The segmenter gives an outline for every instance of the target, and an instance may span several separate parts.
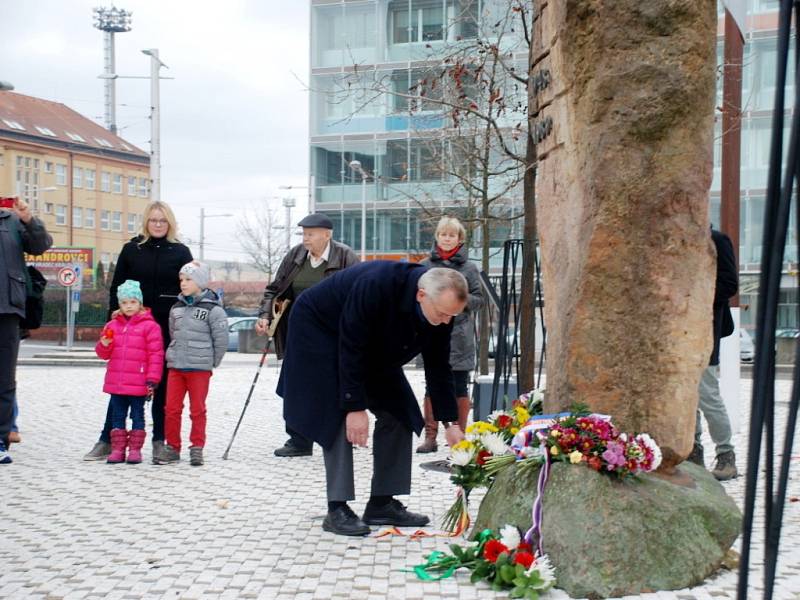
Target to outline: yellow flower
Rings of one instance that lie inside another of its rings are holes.
[[[558,430],[552,430],[550,434],[550,436],[556,438],[560,436],[561,434],[562,433]]]
[[[515,409],[517,419],[520,424],[525,424],[530,419],[530,415],[527,409],[521,406],[517,406]]]
[[[559,448],[556,446],[552,446],[550,449],[550,451],[551,455],[555,456],[559,454]]]
[[[469,450],[473,449],[474,445],[471,441],[465,439],[452,446],[452,450]]]
[[[477,421],[466,428],[466,433],[474,433],[478,434],[491,433],[498,432],[499,430],[496,426],[484,421]]]
[[[576,464],[581,462],[583,458],[583,456],[581,452],[576,450],[569,454],[569,459],[572,464]]]
[[[511,435],[515,435],[519,432],[519,428],[515,427],[510,428]]]

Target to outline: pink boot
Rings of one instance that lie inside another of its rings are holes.
[[[141,450],[146,437],[146,432],[143,430],[130,430],[128,438],[128,454],[127,463],[132,464],[138,464],[142,462],[142,457]]]
[[[121,463],[125,462],[125,454],[127,445],[128,433],[126,429],[112,429],[110,433],[112,450],[107,459],[107,463]]]

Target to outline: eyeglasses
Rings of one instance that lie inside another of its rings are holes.
[[[148,223],[154,225],[168,225],[168,220],[164,219],[156,219],[150,218],[149,220],[148,218]]]

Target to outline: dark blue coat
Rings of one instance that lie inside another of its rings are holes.
[[[449,362],[451,324],[432,326],[425,321],[416,299],[418,279],[427,270],[420,265],[400,262],[374,261],[353,266],[337,273],[302,293],[291,312],[286,351],[276,393],[284,398],[284,416],[288,426],[325,447],[330,447],[340,429],[347,412],[367,409],[388,411],[418,435],[424,424],[416,398],[403,372],[402,366],[421,352],[425,360],[426,379],[436,419],[442,421],[457,421],[455,394]]]

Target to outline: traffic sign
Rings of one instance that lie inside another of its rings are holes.
[[[72,268],[75,273],[76,279],[73,289],[82,290],[83,284],[82,267],[78,264],[73,264]]]
[[[78,278],[75,270],[71,267],[65,267],[60,269],[58,273],[58,282],[63,286],[68,287],[72,287],[76,282]]]
[[[71,293],[72,293],[72,298],[71,309],[73,313],[78,313],[80,309],[80,303],[81,291],[77,289],[73,289]]]

